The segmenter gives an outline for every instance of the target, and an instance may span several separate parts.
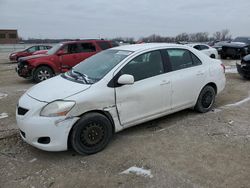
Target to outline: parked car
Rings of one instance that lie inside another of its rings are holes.
[[[191,44],[187,44],[187,45],[196,49],[202,52],[208,56],[212,58],[218,59],[218,51],[216,49],[209,46],[205,44],[197,43],[189,43]]]
[[[247,79],[250,79],[250,55],[248,55],[243,58],[242,59],[240,64],[236,63],[237,70],[239,74],[243,77]]]
[[[184,45],[159,43],[160,44],[145,44],[127,45],[114,48],[103,51],[85,60],[66,73],[62,74],[38,84],[29,89],[19,100],[16,113],[17,124],[19,128],[22,139],[28,143],[40,149],[50,151],[61,151],[66,150],[70,144],[79,154],[92,154],[101,151],[110,141],[114,133],[129,127],[188,108],[194,107],[196,111],[204,113],[212,109],[214,104],[216,95],[222,91],[225,85],[225,69],[220,60],[212,59],[200,52],[190,47]]]
[[[224,44],[222,47],[221,53],[221,57],[222,59],[226,59],[228,57],[235,59],[237,59],[241,58],[250,53],[250,37],[236,37],[232,42]]]
[[[74,41],[63,42],[56,45],[52,48],[45,54],[31,56],[24,58],[20,58],[18,62],[17,71],[18,75],[24,78],[32,79],[37,82],[40,82],[52,77],[57,74],[65,72],[69,70],[74,66],[83,60],[101,51],[112,47],[111,41],[101,40],[78,40]]]
[[[218,54],[221,54],[222,48],[222,46],[229,43],[229,41],[220,41],[215,43],[211,46],[214,48],[218,51]]]
[[[36,46],[32,46],[25,49],[24,50],[11,53],[9,56],[10,61],[18,61],[19,58],[29,56],[33,54],[35,52],[41,50],[47,50],[51,48],[52,48],[52,46],[46,45],[34,45]]]
[[[47,50],[41,50],[37,51],[31,54],[34,55],[45,54],[49,51]]]

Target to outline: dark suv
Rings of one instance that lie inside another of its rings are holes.
[[[71,69],[71,68],[85,59],[103,50],[113,47],[115,45],[111,41],[101,40],[79,40],[75,41],[62,42],[56,45],[52,48],[45,54],[35,55],[23,58],[19,58],[18,63],[16,70],[19,76],[29,79],[32,79],[37,82],[40,82],[60,73],[66,72]]]
[[[250,53],[250,37],[236,37],[232,42],[223,44],[222,47],[221,53],[221,57],[222,59],[226,59],[228,57],[235,59],[239,59]]]

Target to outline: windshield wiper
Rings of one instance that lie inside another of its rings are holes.
[[[73,69],[72,68],[72,73],[74,73],[80,76],[81,76],[81,77],[84,81],[85,83],[89,84],[90,82],[88,81],[90,81],[87,75]]]

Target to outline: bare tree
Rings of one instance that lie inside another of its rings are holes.
[[[223,29],[222,31],[218,31],[213,34],[213,36],[215,39],[216,40],[223,41],[227,40],[231,40],[232,36],[230,35],[230,31],[227,29]]]
[[[189,35],[186,33],[182,33],[178,35],[177,35],[175,39],[176,42],[185,42],[189,41]]]

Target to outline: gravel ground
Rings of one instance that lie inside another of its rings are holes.
[[[59,152],[47,152],[39,150],[23,142],[18,133],[15,118],[15,107],[20,96],[30,87],[35,84],[30,81],[18,77],[14,70],[16,64],[7,62],[7,54],[1,53],[0,58],[0,181],[0,187],[77,187],[237,187],[241,188],[250,187],[250,98],[250,81],[242,79],[234,70],[235,61],[224,61],[228,70],[226,89],[217,97],[214,111],[204,114],[199,114],[191,110],[186,110],[143,124],[125,130],[115,135],[113,140],[105,150],[94,155],[88,156],[80,156],[73,151]],[[135,171],[128,173],[130,166]]]

